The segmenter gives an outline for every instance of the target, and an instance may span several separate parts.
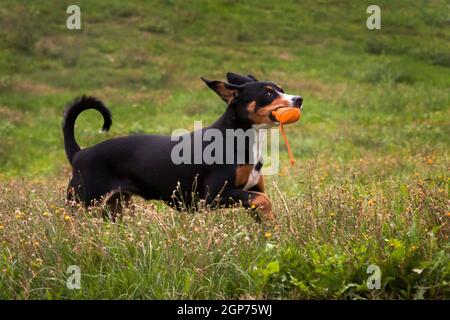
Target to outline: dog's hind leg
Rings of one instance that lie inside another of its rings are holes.
[[[118,190],[110,192],[103,198],[103,209],[104,207],[103,213],[104,217],[113,221],[115,221],[117,217],[121,216],[123,214],[124,208],[129,208],[132,203],[131,199],[132,197],[132,193],[125,192]]]
[[[85,202],[84,191],[82,187],[80,177],[77,175],[73,174],[70,180],[67,188],[66,197],[66,204],[71,206],[75,206],[81,203],[85,205],[87,204]]]

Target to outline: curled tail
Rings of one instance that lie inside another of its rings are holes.
[[[75,140],[74,129],[76,119],[84,110],[93,109],[97,110],[102,114],[104,121],[102,129],[104,131],[108,131],[112,123],[112,118],[110,110],[100,101],[93,97],[86,96],[82,96],[77,98],[71,103],[67,107],[64,113],[62,127],[64,137],[64,141],[65,151],[68,159],[71,164],[74,156],[79,150],[80,152],[80,147]]]

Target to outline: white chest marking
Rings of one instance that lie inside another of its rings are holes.
[[[262,155],[266,134],[265,130],[260,130],[256,129],[256,138],[252,148],[253,152],[253,168],[248,177],[247,182],[243,188],[244,191],[247,191],[253,187],[258,183],[261,176],[261,172],[262,168],[258,170],[255,168],[259,161],[262,163]]]
[[[246,184],[243,188],[244,191],[247,191],[257,184],[260,178],[261,174],[261,170],[257,171],[254,167],[253,169],[250,173]]]

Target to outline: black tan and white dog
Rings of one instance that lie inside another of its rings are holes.
[[[74,137],[75,122],[80,113],[88,109],[94,109],[100,112],[104,118],[103,130],[108,130],[112,123],[111,113],[103,103],[95,98],[83,96],[71,103],[65,111],[62,125],[66,155],[73,168],[67,195],[68,200],[81,202],[87,207],[102,202],[114,215],[120,213],[124,204],[129,204],[133,194],[148,199],[159,199],[179,209],[194,202],[193,197],[203,200],[207,205],[216,203],[227,207],[238,203],[254,212],[257,219],[274,220],[276,217],[272,210],[270,201],[264,192],[264,184],[261,172],[261,158],[250,162],[250,157],[246,155],[244,163],[232,162],[206,164],[193,161],[188,163],[175,164],[171,157],[173,149],[177,143],[169,136],[145,135],[134,135],[110,139],[88,148],[81,149]],[[221,131],[226,138],[225,130],[244,130],[275,126],[279,124],[271,112],[280,108],[302,108],[303,97],[285,94],[281,87],[271,82],[259,81],[250,75],[244,76],[227,72],[227,82],[202,80],[227,103],[227,108],[220,118],[210,126],[200,130],[215,129]],[[235,146],[230,150],[226,149],[227,141],[223,141],[224,154],[234,153],[234,160],[242,150]],[[254,147],[247,139],[244,146],[245,152],[251,151]],[[212,141],[203,141],[201,145],[204,150]],[[175,196],[175,191],[182,195],[183,206],[180,202],[180,197]],[[195,196],[192,190],[195,183]],[[195,131],[188,134],[193,136]]]

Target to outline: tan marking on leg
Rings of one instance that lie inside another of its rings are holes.
[[[263,219],[270,221],[276,220],[276,216],[272,211],[271,207],[271,203],[266,194],[265,194],[261,192],[249,191],[252,195],[251,204],[251,208],[260,211]]]

